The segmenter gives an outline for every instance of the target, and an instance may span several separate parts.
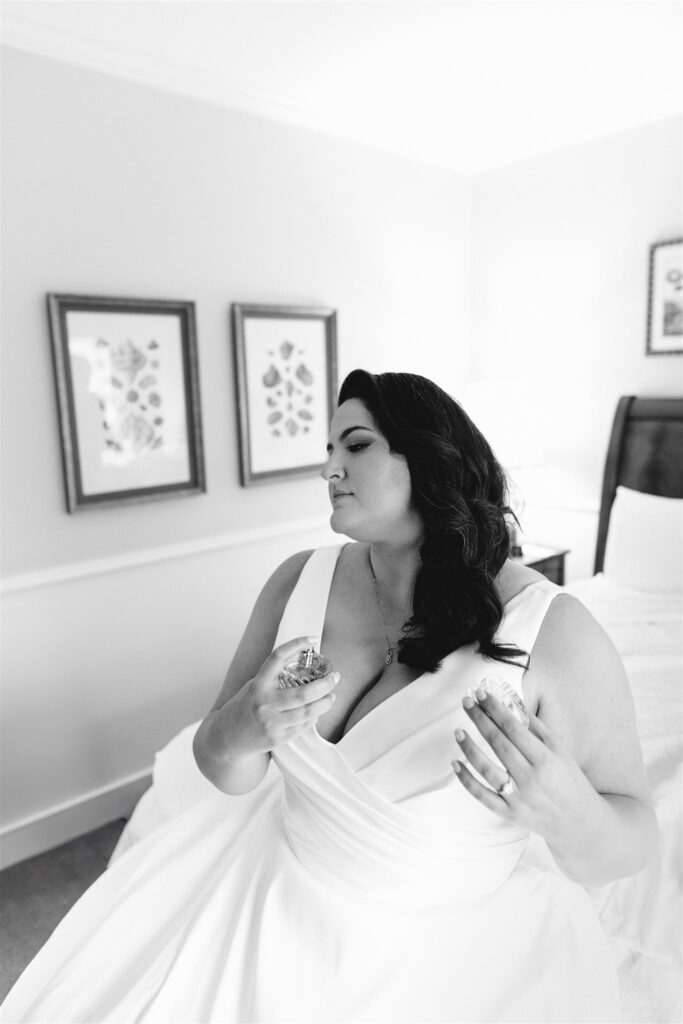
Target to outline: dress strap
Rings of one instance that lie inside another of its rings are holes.
[[[549,606],[556,596],[562,592],[562,588],[545,579],[540,579],[526,587],[505,604],[503,618],[496,633],[495,639],[498,643],[515,645],[530,656]],[[514,663],[501,662],[482,659],[482,677],[494,676],[509,684],[519,696],[523,698],[523,678],[528,666],[528,659],[524,658]]]
[[[282,616],[275,645],[275,647],[295,637],[307,635],[321,637],[324,624],[328,598],[334,573],[339,556],[345,544],[317,548],[308,559],[291,594]]]
[[[505,607],[504,617],[500,625],[496,639],[503,643],[513,643],[530,654],[536,640],[549,606],[557,595],[563,592],[563,588],[545,579],[541,579],[529,585],[508,601]]]

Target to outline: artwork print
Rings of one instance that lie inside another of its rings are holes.
[[[61,410],[72,506],[161,495],[168,491],[201,488],[200,454],[197,450],[199,408],[191,393],[196,390],[196,376],[190,365],[197,358],[189,350],[187,303],[181,310],[130,301],[109,299],[108,308],[91,308],[82,299],[69,306],[53,297],[54,327]]]
[[[272,361],[261,379],[265,402],[264,415],[272,437],[296,437],[300,432],[309,433],[315,420],[315,413],[308,407],[315,401],[312,389],[315,379],[312,371],[306,364],[307,350],[285,339],[275,348],[265,350]]]
[[[323,462],[336,383],[336,355],[333,344],[333,315],[311,310],[288,313],[270,312],[268,307],[237,307],[234,312],[236,332],[237,360],[243,484],[280,476],[303,475],[318,470]]]
[[[674,240],[653,245],[650,250],[650,261],[647,353],[652,355],[661,354],[683,354],[683,240]]]

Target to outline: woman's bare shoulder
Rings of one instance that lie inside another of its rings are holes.
[[[546,666],[566,667],[573,670],[579,667],[594,672],[597,664],[602,671],[608,665],[621,668],[621,661],[614,645],[607,633],[584,604],[570,593],[560,592],[551,602],[541,625],[534,649],[534,656],[543,658]]]
[[[308,549],[294,553],[282,562],[274,571],[266,582],[261,593],[260,597],[265,597],[268,603],[275,602],[276,605],[283,601],[287,603],[305,565],[313,553],[315,549]]]
[[[253,676],[273,649],[283,613],[307,561],[313,553],[312,549],[292,554],[276,568],[264,585],[257,598],[243,634],[227,672],[223,685],[211,710],[218,708],[241,688],[247,680]]]
[[[542,623],[532,651],[533,669],[542,672],[546,680],[546,696],[550,696],[551,690],[558,695],[564,691],[571,703],[595,705],[630,696],[629,686],[621,658],[613,642],[604,629],[582,602],[571,594],[562,592],[551,601]]]

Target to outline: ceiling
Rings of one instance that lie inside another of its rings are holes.
[[[15,47],[323,133],[388,152],[474,174],[627,130],[683,113],[682,61],[683,27],[682,0],[271,0],[2,0],[2,42]]]

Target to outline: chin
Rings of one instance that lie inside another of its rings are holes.
[[[358,540],[363,539],[357,535],[353,527],[353,524],[346,519],[340,509],[334,509],[330,518],[330,526],[333,532],[346,536],[353,540]]]

